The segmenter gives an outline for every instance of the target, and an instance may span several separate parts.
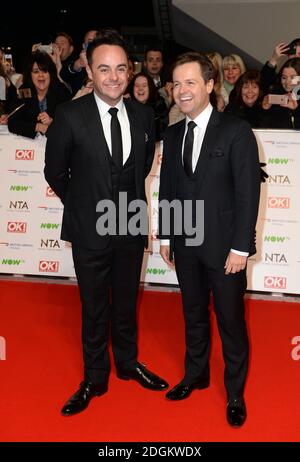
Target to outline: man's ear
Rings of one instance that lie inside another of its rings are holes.
[[[90,80],[93,80],[92,72],[90,67],[88,64],[86,67],[86,71]]]
[[[214,87],[214,81],[215,80],[211,79],[206,83],[207,92],[210,94],[213,91]]]

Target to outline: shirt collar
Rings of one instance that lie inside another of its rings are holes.
[[[95,101],[96,101],[100,114],[101,118],[102,117],[107,114],[107,113],[112,106],[109,105],[105,102],[94,92]],[[123,96],[118,103],[113,107],[115,107],[121,112],[123,112],[124,108],[125,108],[123,100]]]
[[[199,128],[201,128],[206,129],[206,128],[212,112],[214,110],[210,102],[203,111],[193,120]],[[190,119],[187,115],[186,118],[186,125],[193,119]]]

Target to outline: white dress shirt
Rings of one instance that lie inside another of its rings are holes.
[[[123,156],[123,165],[125,164],[130,154],[131,148],[131,137],[129,120],[123,99],[121,99],[115,106],[118,110],[117,116],[120,124],[122,136]],[[111,115],[108,111],[113,106],[110,106],[105,102],[94,92],[95,101],[96,101],[100,116],[103,128],[104,134],[110,153],[111,155]]]
[[[192,168],[194,173],[199,158],[204,137],[208,123],[212,113],[213,109],[212,105],[209,103],[203,111],[193,120],[196,124],[196,127],[194,127],[194,139],[192,157]],[[183,154],[185,138],[188,128],[188,124],[191,120],[187,115],[186,118],[185,131],[182,146],[182,162],[183,160]],[[248,252],[244,252],[233,249],[231,251],[239,255],[244,256],[248,256],[249,254]],[[163,245],[169,245],[170,241],[166,239],[162,239],[160,243]]]

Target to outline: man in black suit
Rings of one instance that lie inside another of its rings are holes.
[[[62,408],[62,415],[72,415],[85,409],[93,397],[101,395],[107,391],[110,368],[108,348],[109,332],[111,327],[112,346],[118,377],[124,380],[132,379],[149,389],[162,390],[168,387],[167,383],[151,372],[137,360],[136,302],[144,247],[147,243],[147,235],[118,235],[118,225],[125,227],[121,219],[116,223],[117,235],[112,235],[99,231],[99,220],[103,214],[96,212],[109,202],[116,206],[116,217],[119,216],[119,201],[126,194],[128,204],[134,200],[146,201],[144,181],[151,168],[155,148],[154,119],[152,110],[141,104],[123,99],[122,95],[128,83],[128,61],[122,38],[114,30],[104,30],[96,37],[87,50],[88,74],[94,85],[94,92],[71,102],[60,106],[50,130],[46,148],[45,177],[50,186],[61,199],[64,205],[62,239],[72,242],[73,258],[80,291],[82,306],[82,333],[84,368],[84,379],[79,389]]]
[[[260,173],[256,140],[248,123],[223,113],[219,113],[210,105],[210,97],[214,84],[215,71],[211,62],[198,53],[189,52],[176,59],[173,72],[174,98],[181,111],[186,114],[186,118],[166,130],[160,181],[160,222],[161,254],[166,263],[173,266],[173,251],[177,276],[182,294],[186,331],[185,374],[183,380],[166,394],[169,400],[180,400],[188,397],[194,389],[208,388],[210,379],[209,366],[210,335],[209,306],[210,292],[212,290],[219,331],[221,335],[225,365],[225,385],[227,393],[227,421],[234,426],[241,426],[246,418],[246,408],[243,395],[248,363],[248,340],[244,312],[243,298],[246,287],[246,267],[247,257],[255,253],[255,227],[258,211],[260,187]],[[172,201],[176,199],[183,206],[185,200],[193,204],[187,225],[199,223],[197,200],[204,202],[204,218],[201,224],[205,232],[202,244],[199,239],[200,229],[196,229],[196,234],[187,240],[187,232],[179,233],[178,220],[173,218],[170,231],[164,231],[165,222],[161,200]]]

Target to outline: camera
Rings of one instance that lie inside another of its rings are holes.
[[[53,49],[52,44],[46,45],[42,45],[44,44],[40,45],[39,44],[38,49],[39,51],[44,52],[50,54],[52,54]]]
[[[295,41],[291,42],[288,46],[287,52],[286,50],[284,53],[286,55],[295,55],[296,53],[296,46],[294,42]]]

